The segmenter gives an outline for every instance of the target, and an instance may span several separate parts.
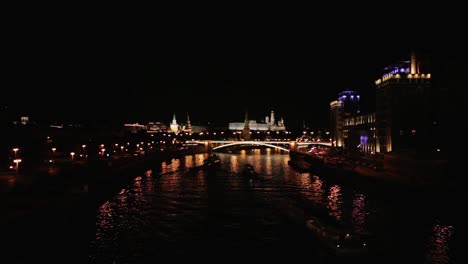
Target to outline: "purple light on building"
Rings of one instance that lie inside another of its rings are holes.
[[[365,136],[360,136],[360,144],[362,145],[366,145],[368,141],[368,136],[367,136],[363,135]]]

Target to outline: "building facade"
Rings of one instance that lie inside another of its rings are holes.
[[[428,139],[424,136],[428,134],[427,128],[432,125],[431,110],[433,106],[432,103],[435,96],[431,88],[431,75],[421,62],[417,59],[415,54],[413,53],[410,61],[403,61],[389,66],[384,69],[384,75],[375,81],[376,87],[376,126],[377,134],[376,151],[382,153],[402,150],[407,149],[417,149],[424,146]]]
[[[343,102],[341,101],[332,101],[330,104],[330,129],[332,141],[333,146],[338,147],[343,147]]]
[[[343,109],[342,113],[344,118],[357,115],[360,114],[360,95],[355,91],[346,90],[341,92],[338,95],[338,101],[342,102],[343,104]]]
[[[343,130],[343,122],[346,118],[350,118],[360,114],[360,95],[355,91],[346,90],[338,93],[338,100],[330,102],[330,125],[331,135],[333,146],[338,147],[342,147],[347,148],[351,146],[350,142],[346,142],[347,138],[344,137]]]
[[[285,123],[284,122],[283,118],[280,118],[277,122],[275,116],[274,111],[271,111],[270,116],[266,116],[264,121],[260,122],[258,122],[255,120],[248,120],[248,126],[251,131],[286,131]],[[241,131],[244,129],[246,121],[244,119],[244,122],[230,122],[228,126],[229,131],[230,130]]]
[[[371,155],[375,154],[376,150],[376,116],[375,112],[370,114],[361,115],[345,118],[343,121],[343,137],[345,142],[348,148],[349,153],[352,154],[355,152],[355,154]]]

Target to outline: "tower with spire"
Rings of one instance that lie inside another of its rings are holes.
[[[170,125],[170,130],[175,133],[177,133],[179,130],[179,125],[177,124],[176,117],[175,113],[174,112],[172,121]]]
[[[250,140],[250,130],[249,125],[248,112],[246,111],[244,123],[243,134],[242,132],[243,136],[243,139],[246,140]]]
[[[192,131],[192,127],[190,121],[189,114],[187,111],[187,121],[185,126],[184,131],[185,132],[191,133]]]
[[[275,111],[271,110],[270,119],[270,126],[273,127],[275,126],[275,119],[274,112]]]

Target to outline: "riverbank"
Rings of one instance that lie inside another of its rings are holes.
[[[409,169],[410,166],[407,163],[403,169],[402,165],[392,167],[392,169],[386,168],[381,168],[357,161],[346,161],[338,163],[329,162],[326,158],[317,157],[309,153],[298,151],[291,151],[289,164],[296,169],[304,172],[308,171],[343,181],[353,182],[357,184],[371,184],[396,188],[400,190],[414,191],[432,193],[450,193],[450,195],[460,195],[461,189],[453,181],[449,176],[447,171],[448,161],[442,164],[440,161],[430,162],[417,162],[418,166],[414,165]],[[432,168],[432,172],[438,173],[427,173]]]
[[[38,212],[50,210],[59,212],[73,211],[79,208],[86,209],[96,208],[96,206],[121,188],[138,173],[143,172],[152,166],[163,161],[194,154],[207,152],[207,148],[195,146],[187,149],[156,152],[141,157],[120,161],[97,161],[86,164],[77,164],[60,167],[53,167],[39,170],[35,173],[29,175],[21,174],[1,175],[5,191],[0,192],[0,209],[2,213],[0,220],[0,224],[8,224],[15,221],[22,217],[30,217]]]

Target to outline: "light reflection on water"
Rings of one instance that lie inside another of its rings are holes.
[[[188,168],[202,165],[208,154],[199,154],[162,162],[160,175],[148,171],[134,178],[133,183],[123,189],[113,198],[102,205],[97,212],[95,240],[91,241],[91,261],[97,263],[119,260],[126,262],[137,262],[143,256],[151,255],[155,261],[190,253],[194,254],[205,251],[199,248],[211,243],[222,245],[229,244],[226,254],[233,254],[232,250],[238,250],[243,244],[253,243],[258,247],[286,247],[292,243],[298,249],[303,247],[306,254],[318,254],[309,250],[310,245],[302,241],[287,240],[283,235],[293,231],[284,232],[292,227],[282,222],[280,215],[284,213],[275,206],[275,202],[281,200],[309,208],[315,208],[310,213],[316,213],[326,216],[339,223],[351,224],[355,231],[364,233],[380,230],[381,237],[375,240],[378,246],[386,246],[379,240],[386,240],[393,250],[399,246],[404,247],[405,243],[419,243],[426,248],[422,254],[414,259],[425,259],[427,263],[450,263],[451,257],[450,249],[455,228],[450,225],[431,222],[430,217],[420,217],[420,226],[412,226],[407,228],[422,230],[428,226],[432,226],[432,232],[426,235],[422,232],[392,234],[400,228],[387,229],[388,216],[394,217],[404,224],[406,218],[411,219],[411,210],[394,210],[401,205],[390,206],[394,201],[382,201],[364,190],[329,180],[325,175],[314,175],[310,173],[298,173],[288,166],[289,156],[276,151],[242,150],[237,153],[228,154],[219,153],[222,163],[222,170],[210,176],[201,169],[189,173]],[[245,163],[251,163],[260,175],[260,179],[253,184],[245,184],[239,172]],[[301,195],[304,199],[296,200],[297,195]]]
[[[239,167],[238,156],[236,155],[231,155],[230,160],[230,170],[235,173],[238,173],[239,171]]]
[[[330,189],[329,191],[327,207],[329,210],[329,215],[333,217],[337,222],[342,223],[342,206],[343,202],[341,196],[341,190],[340,186],[336,185],[333,185]]]
[[[308,197],[312,202],[318,205],[322,205],[324,202],[324,193],[323,184],[322,180],[318,177],[317,176],[313,176],[312,178],[311,176],[310,191]]]
[[[267,154],[265,158],[265,173],[268,175],[272,175],[273,171],[272,162],[271,150],[269,147],[267,150]]]
[[[439,223],[435,223],[433,229],[432,234],[429,240],[428,245],[428,251],[426,257],[426,263],[430,263],[441,264],[450,263],[450,254],[449,256],[450,250],[449,243],[452,237],[454,231],[454,227],[450,225],[441,224]]]
[[[203,165],[203,162],[206,156],[206,154],[197,154],[193,155],[195,156],[195,166],[199,166]]]
[[[194,156],[185,156],[185,160],[184,158],[185,163],[184,166],[188,168],[193,167],[194,167]]]
[[[354,196],[353,201],[352,214],[352,218],[351,218],[355,231],[361,233],[363,233],[367,230],[365,229],[366,223],[366,218],[368,213],[365,207],[366,207],[366,196],[362,194],[358,193],[357,192]]]

